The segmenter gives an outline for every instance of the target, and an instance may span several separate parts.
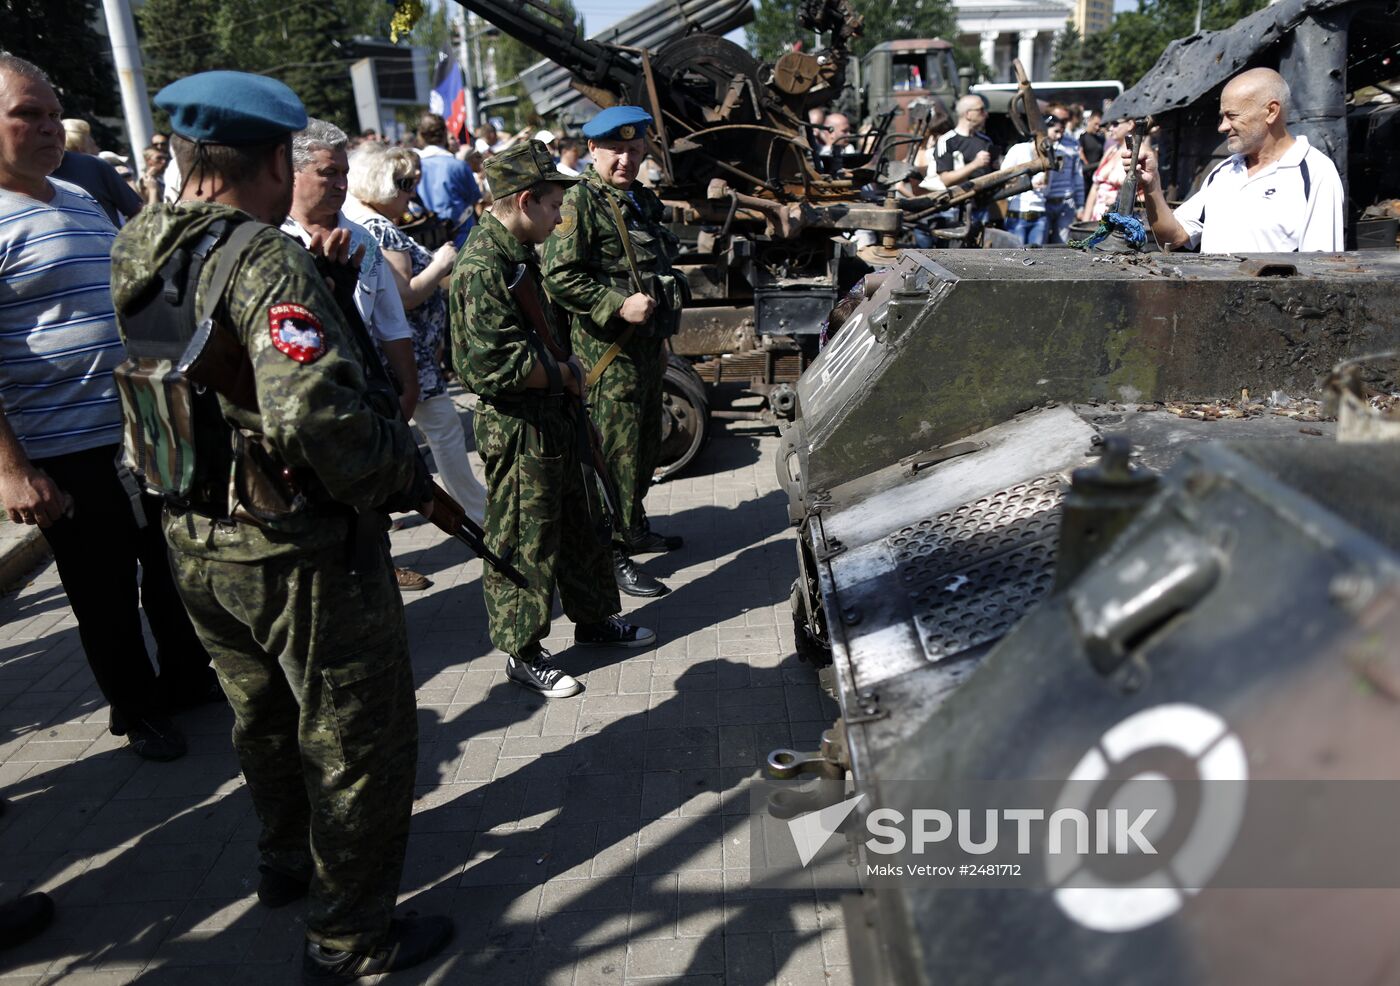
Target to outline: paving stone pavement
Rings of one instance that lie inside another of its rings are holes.
[[[549,702],[510,685],[486,634],[478,560],[428,526],[394,534],[395,558],[433,578],[432,589],[405,597],[418,689],[420,744],[415,810],[403,883],[402,908],[453,914],[458,934],[443,959],[385,982],[601,986],[626,983],[841,984],[851,980],[839,902],[825,892],[753,890],[748,884],[748,786],[773,747],[814,748],[837,712],[795,652],[786,599],[795,571],[794,541],[772,467],[776,436],[749,423],[721,428],[690,474],[654,489],[647,502],[657,528],[687,538],[684,550],[643,560],[675,590],[659,601],[625,600],[630,618],[657,631],[659,645],[646,651],[572,650],[570,623],[559,615],[547,646],[587,685],[581,697]],[[0,822],[0,900],[40,888],[56,898],[59,919],[40,939],[0,955],[0,984],[277,983],[296,981],[303,932],[299,905],[272,912],[255,903],[257,824],[230,746],[228,709],[207,708],[180,716],[191,752],[171,765],[140,761],[106,730],[107,712],[82,656],[73,617],[51,563],[23,589],[0,600],[0,793],[12,803]]]

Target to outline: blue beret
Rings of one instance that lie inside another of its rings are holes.
[[[583,135],[590,139],[615,139],[628,140],[645,136],[646,128],[654,122],[652,116],[643,109],[637,106],[623,105],[604,109],[582,128]]]
[[[308,119],[302,102],[288,86],[274,79],[242,72],[221,70],[200,73],[181,79],[163,88],[154,98],[155,104],[169,113],[172,131],[187,139],[229,145],[244,145],[270,141],[306,127]]]

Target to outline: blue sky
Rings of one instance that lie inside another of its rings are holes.
[[[623,18],[647,5],[645,0],[574,0],[575,7],[584,15],[586,33],[591,35]]]

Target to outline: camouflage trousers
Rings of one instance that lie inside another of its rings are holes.
[[[235,715],[233,740],[262,828],[259,844],[263,865],[287,874],[312,879],[306,914],[307,938],[330,948],[360,950],[378,943],[387,933],[399,885],[407,841],[417,754],[415,698],[402,605],[387,550],[375,571],[353,576],[347,568],[343,546],[249,563],[223,562],[172,552],[177,581],[195,628],[207,649]]]
[[[491,640],[498,649],[514,655],[529,654],[548,633],[556,584],[565,614],[575,623],[598,622],[619,612],[621,607],[608,552],[598,541],[590,518],[578,460],[576,422],[560,401],[532,400],[517,404],[494,406],[483,402],[474,419],[475,442],[484,467],[488,493],[484,528],[488,546],[498,553],[513,548],[512,562],[530,584],[528,589],[520,589],[488,567],[483,580]]]
[[[592,417],[602,436],[604,452],[619,492],[621,513],[629,530],[646,528],[647,520],[643,503],[660,457],[664,371],[660,363],[664,340],[659,338],[634,338],[606,369],[589,394]]]

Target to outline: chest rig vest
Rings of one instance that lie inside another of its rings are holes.
[[[269,526],[305,508],[307,502],[290,470],[284,467],[256,433],[240,428],[226,418],[218,396],[238,407],[256,412],[257,404],[251,361],[237,336],[217,320],[225,314],[222,300],[240,257],[264,226],[258,222],[218,220],[190,247],[176,250],[149,286],[120,312],[127,358],[114,372],[122,406],[124,452],[127,464],[141,479],[148,492],[162,497],[170,507],[223,521],[238,520]],[[202,305],[196,306],[202,272],[212,254],[216,263]]]

